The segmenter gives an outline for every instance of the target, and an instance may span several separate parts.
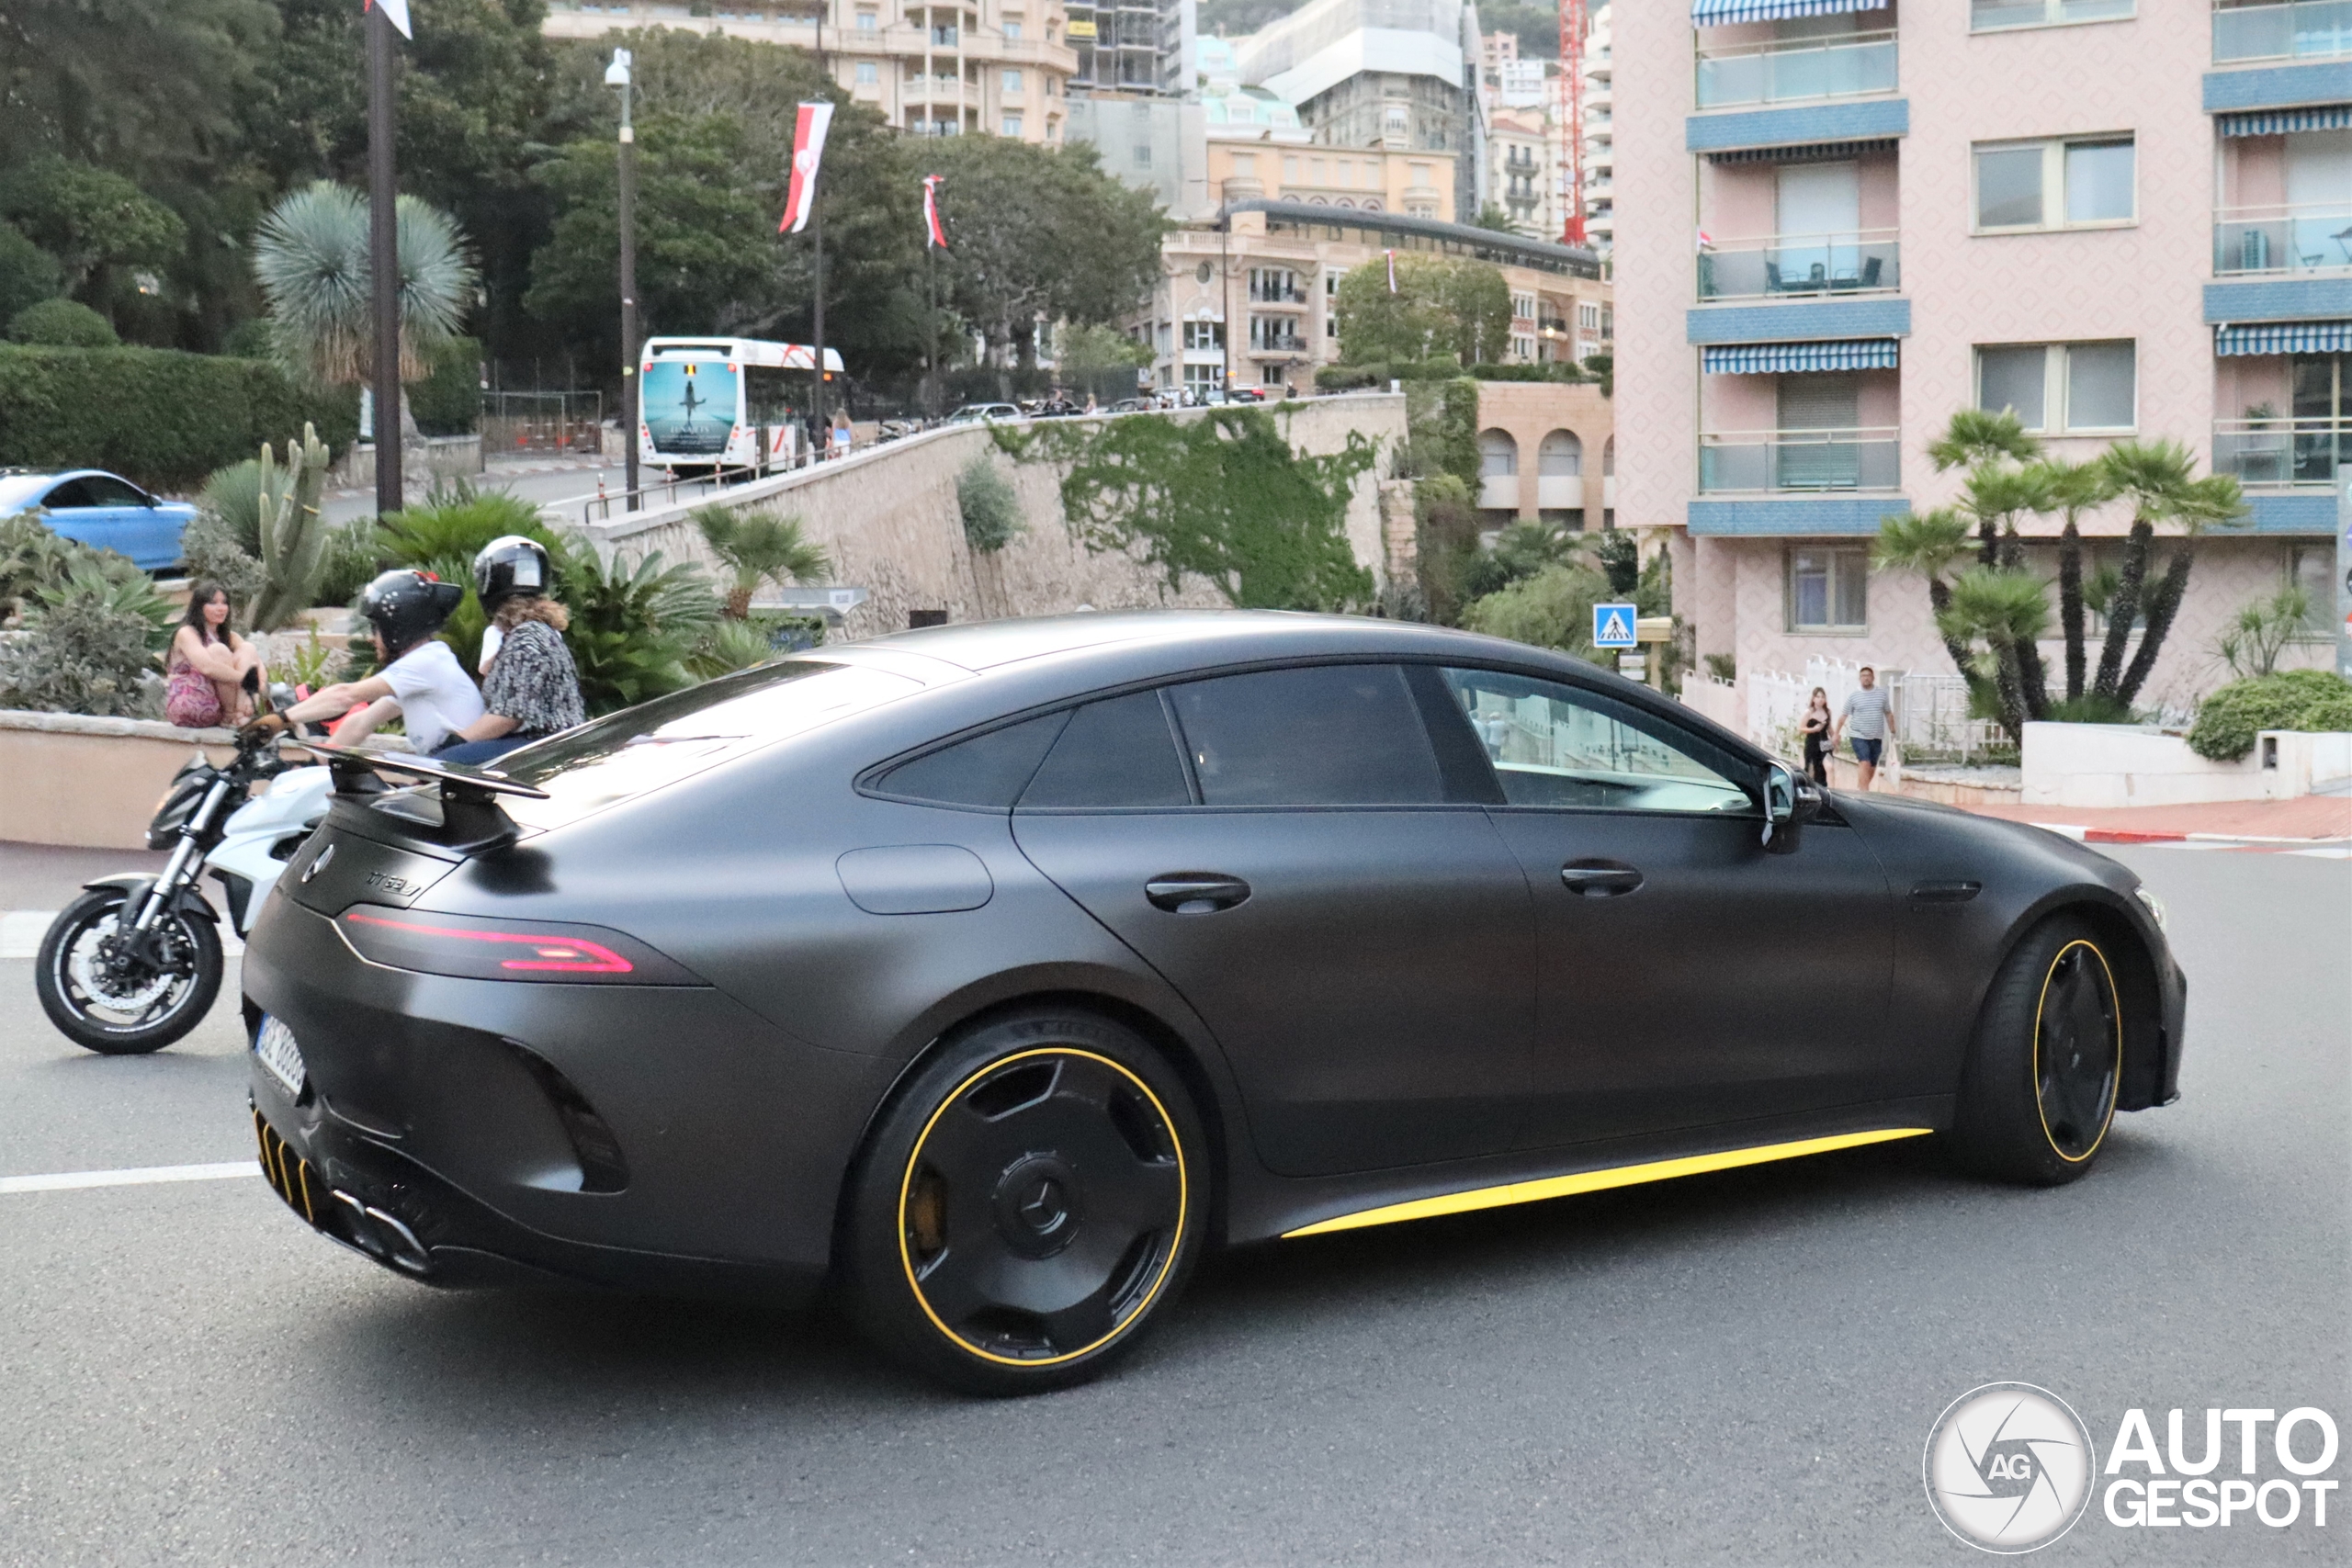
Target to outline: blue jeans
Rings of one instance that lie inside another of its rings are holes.
[[[1883,738],[1869,738],[1849,737],[1857,762],[1875,766],[1881,761],[1884,741]]]
[[[530,737],[508,736],[489,739],[458,742],[446,746],[434,753],[434,760],[466,764],[478,764],[491,761],[529,742]]]

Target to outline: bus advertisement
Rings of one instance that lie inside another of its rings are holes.
[[[646,341],[639,367],[639,462],[660,467],[792,467],[806,446],[805,429],[815,355],[809,346],[744,339],[657,337]],[[838,380],[844,373],[838,352],[825,351],[827,379]]]

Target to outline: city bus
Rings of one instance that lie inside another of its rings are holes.
[[[655,337],[646,340],[639,363],[639,463],[670,468],[786,468],[796,466],[807,446],[806,419],[811,407],[813,350],[808,345],[721,337]],[[840,388],[844,369],[838,351],[825,351],[827,379]]]

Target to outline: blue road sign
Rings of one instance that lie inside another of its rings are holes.
[[[1638,613],[1637,605],[1628,603],[1600,603],[1593,605],[1593,644],[1600,649],[1634,649],[1637,645],[1635,624]]]

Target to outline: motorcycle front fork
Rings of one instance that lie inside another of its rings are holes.
[[[165,868],[152,886],[130,928],[137,937],[143,939],[180,888],[194,880],[198,872],[190,863],[199,863],[208,852],[203,846],[209,834],[210,824],[230,787],[226,778],[215,781],[182,831]]]

